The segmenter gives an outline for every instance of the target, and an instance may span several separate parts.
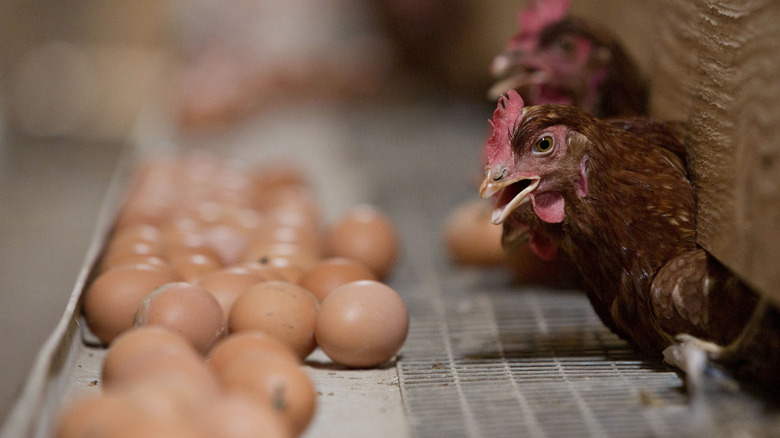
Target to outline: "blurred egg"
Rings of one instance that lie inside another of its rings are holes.
[[[103,260],[99,267],[98,272],[102,273],[120,266],[141,264],[153,266],[166,270],[173,270],[165,259],[158,256],[138,254],[127,254],[121,257],[117,257],[109,261]]]
[[[214,398],[219,396],[221,389],[218,385],[201,385],[195,384],[185,376],[154,375],[144,379],[139,379],[128,385],[113,386],[103,392],[117,395],[140,410],[148,420],[175,419],[191,422],[199,415],[202,410],[209,406]]]
[[[180,335],[166,328],[157,326],[149,326],[129,329],[118,336],[111,342],[104,358],[102,369],[102,381],[112,380],[116,369],[132,357],[152,351],[178,351],[184,354],[196,354],[197,352],[189,341]]]
[[[227,266],[236,264],[241,261],[249,242],[247,234],[227,225],[219,224],[215,224],[204,230],[205,243],[216,252],[223,264]]]
[[[389,275],[395,266],[399,251],[399,237],[393,225],[387,216],[372,206],[366,205],[360,205],[347,212],[340,220],[327,230],[325,238],[326,251],[329,256],[337,256],[351,258],[363,263],[372,269],[379,279],[384,279]]]
[[[218,375],[224,371],[230,363],[234,362],[246,356],[259,355],[277,355],[288,358],[290,362],[296,365],[300,364],[300,359],[296,353],[288,346],[267,333],[257,330],[247,330],[239,332],[232,333],[219,342],[209,351],[207,363],[214,372]]]
[[[320,241],[321,239],[319,233],[314,228],[303,226],[295,226],[287,224],[277,224],[269,221],[253,233],[254,238],[251,245],[256,246],[260,246],[275,242],[280,243],[288,243],[299,244],[317,251],[319,251]]]
[[[246,235],[257,233],[265,226],[266,221],[264,216],[259,212],[251,208],[245,208],[236,208],[229,210],[224,221],[225,225],[229,226]]]
[[[285,416],[289,421],[296,436],[301,434],[308,426],[314,414],[316,406],[315,388],[310,376],[299,366],[292,365],[287,359],[274,356],[261,357],[246,357],[230,364],[220,375],[220,381],[227,390],[246,393],[257,400],[265,407],[269,407]]]
[[[58,414],[57,422],[54,427],[54,438],[77,438],[108,437],[122,425],[138,420],[141,416],[140,410],[121,398],[114,395],[97,392],[81,395],[66,402]]]
[[[303,171],[297,166],[293,164],[279,163],[259,167],[254,170],[255,191],[261,196],[280,187],[300,185],[307,185],[308,181]]]
[[[156,379],[167,380],[183,380],[185,384],[196,388],[200,391],[209,392],[217,391],[219,387],[216,377],[211,371],[199,355],[175,350],[150,350],[133,356],[116,367],[111,375],[111,379],[102,381],[104,390],[120,390],[126,387],[130,387],[144,381],[148,381]]]
[[[292,438],[296,436],[293,430],[291,422],[280,412],[260,402],[256,398],[242,392],[230,391],[214,400],[208,407],[203,410],[198,421],[209,438]]]
[[[162,240],[163,245],[167,248],[201,246],[205,246],[205,239],[202,235],[202,226],[200,222],[193,218],[184,216],[172,218],[161,228]]]
[[[315,328],[316,341],[325,354],[335,362],[350,367],[372,367],[390,359],[400,350],[407,336],[409,325],[408,313],[402,298],[390,287],[379,282],[368,280],[362,280],[341,286],[329,294],[322,302],[319,309]]]
[[[115,227],[121,227],[132,226],[141,224],[145,224],[158,226],[164,222],[165,218],[169,211],[169,205],[170,199],[165,197],[153,198],[145,198],[139,195],[132,197],[124,204],[119,212],[115,221]]]
[[[190,282],[194,282],[207,275],[222,269],[223,265],[217,258],[197,253],[181,253],[174,256],[170,257],[168,264],[176,271],[177,271],[184,280]]]
[[[141,417],[123,427],[119,427],[116,431],[112,432],[108,437],[113,438],[136,438],[143,437],[166,438],[210,438],[202,433],[191,420],[185,420],[178,418],[158,418],[150,419],[145,417]]]
[[[244,266],[252,266],[253,264],[267,267],[275,271],[280,276],[282,280],[292,283],[296,283],[300,277],[304,273],[304,269],[300,267],[294,259],[283,257],[265,257],[256,262],[247,262]]]
[[[321,301],[331,292],[338,287],[344,284],[359,280],[377,280],[376,276],[372,270],[363,264],[355,260],[343,257],[333,257],[321,261],[301,276],[298,280],[298,284],[311,292]]]
[[[134,225],[118,228],[113,231],[109,239],[110,245],[119,245],[121,246],[131,244],[136,242],[159,243],[162,241],[162,233],[159,228],[148,224],[138,224]]]
[[[159,243],[155,242],[135,241],[127,241],[123,244],[109,242],[107,249],[101,260],[102,265],[107,266],[114,266],[121,264],[120,260],[123,259],[129,260],[129,258],[158,257],[162,258],[163,254]]]
[[[178,258],[182,258],[191,255],[200,255],[212,259],[217,262],[220,262],[219,254],[213,249],[206,244],[205,240],[199,240],[201,241],[181,242],[177,244],[167,243],[164,248],[164,256],[167,260],[171,261]]]
[[[141,301],[154,289],[164,284],[179,281],[180,277],[177,273],[169,268],[163,268],[147,264],[133,264],[120,266],[100,274],[89,286],[84,297],[83,310],[85,318],[92,332],[104,343],[109,343],[118,335],[132,326],[134,316]]]
[[[238,268],[248,269],[252,271],[256,274],[262,277],[265,281],[280,280],[289,281],[284,273],[285,272],[280,272],[277,268],[270,265],[257,262],[245,262],[235,266]]]
[[[457,207],[448,217],[444,226],[444,239],[448,254],[452,261],[459,264],[481,266],[493,266],[502,264],[506,259],[501,243],[502,227],[491,222],[492,208],[492,203],[484,200],[480,199],[466,202]]]
[[[301,359],[305,359],[315,348],[314,333],[314,326],[317,314],[318,300],[307,290],[295,284],[282,281],[270,281],[257,284],[249,288],[235,301],[229,316],[229,328],[232,333],[248,330],[259,330],[267,333],[291,348]]]
[[[265,209],[276,214],[286,214],[299,216],[308,222],[314,224],[319,223],[320,217],[319,208],[312,192],[308,187],[300,185],[287,185],[289,186],[279,187],[269,192],[264,204]]]
[[[161,326],[169,329],[179,334],[192,343],[193,347],[204,355],[217,340],[225,334],[226,322],[222,308],[214,296],[202,287],[186,282],[176,282],[160,286],[150,293],[139,305],[133,324],[138,327],[149,326]]]
[[[304,244],[281,242],[260,242],[257,242],[248,248],[243,258],[247,262],[255,261],[261,263],[266,263],[273,259],[284,259],[288,260],[290,264],[298,266],[302,270],[307,270],[314,266],[320,259],[318,249]]]
[[[228,267],[214,272],[198,279],[195,283],[205,289],[214,296],[222,308],[225,317],[227,318],[232,307],[237,298],[252,285],[266,280],[266,277],[261,275],[246,267]]]

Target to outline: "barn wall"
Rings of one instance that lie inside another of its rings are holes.
[[[780,171],[780,24],[780,2],[773,0],[664,0],[659,10],[654,70],[653,111],[656,116],[686,121],[689,129],[689,142],[694,155],[692,172],[698,195],[698,227],[700,244],[759,290],[772,296],[780,302]]]
[[[604,24],[613,30],[649,76],[651,87],[651,116],[685,122],[688,128],[687,142],[692,150],[692,178],[698,193],[698,236],[701,245],[758,290],[780,300],[780,151],[780,4],[778,0],[572,0],[573,13]]]

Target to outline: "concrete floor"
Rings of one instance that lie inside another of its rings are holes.
[[[61,317],[86,253],[120,149],[118,144],[50,140],[10,134],[0,137],[0,334],[0,422],[4,420],[26,377],[40,347]]]

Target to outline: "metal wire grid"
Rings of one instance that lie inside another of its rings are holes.
[[[410,299],[412,326],[398,366],[402,394],[414,436],[421,437],[611,436],[628,437],[665,436],[683,426],[687,410],[687,401],[677,375],[658,362],[643,359],[599,321],[586,298],[581,293],[538,290],[469,291],[468,280],[459,289],[455,278],[446,294],[422,293]]]

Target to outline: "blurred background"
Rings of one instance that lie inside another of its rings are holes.
[[[517,28],[516,11],[525,2],[506,0],[201,0],[3,0],[0,4],[0,334],[0,422],[4,418],[25,379],[36,354],[62,314],[84,258],[118,157],[128,148],[164,149],[177,139],[219,135],[285,108],[284,114],[297,114],[288,108],[315,103],[333,109],[391,107],[427,102],[435,111],[436,106],[466,105],[480,123],[489,117],[495,104],[484,95],[490,84],[489,64]],[[627,13],[637,17],[650,12],[649,1],[573,1],[574,12],[611,25],[643,68],[649,64],[651,32],[636,26],[647,19],[620,20]],[[141,146],[140,137],[158,139]]]

